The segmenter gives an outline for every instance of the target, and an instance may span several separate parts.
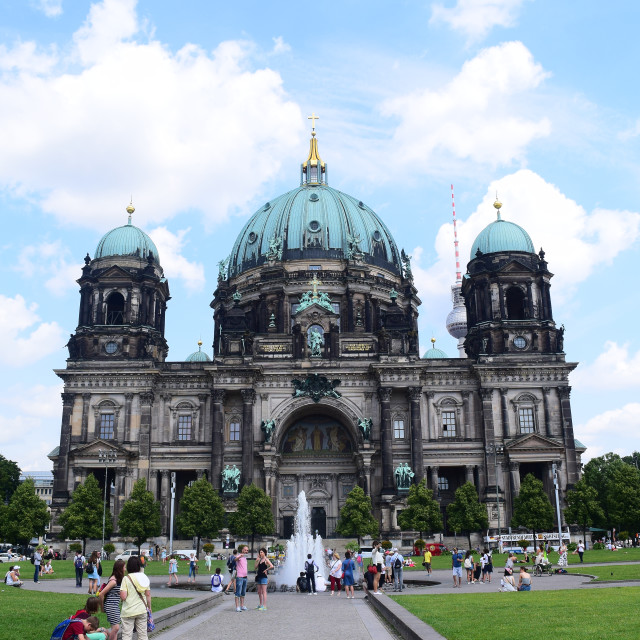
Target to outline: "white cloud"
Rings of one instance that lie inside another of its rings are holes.
[[[640,422],[640,403],[635,402],[626,404],[622,408],[607,411],[595,416],[582,425],[577,425],[574,430],[576,437],[588,447],[583,461],[599,456],[611,451],[623,455],[628,455],[633,451],[640,450],[640,432],[637,427]]]
[[[481,40],[494,26],[509,27],[515,26],[518,9],[523,4],[523,0],[458,0],[454,7],[448,8],[439,3],[433,4],[430,23],[444,23],[449,25],[452,29],[462,31],[471,40]]]
[[[581,365],[571,376],[572,385],[577,389],[619,389],[636,388],[640,393],[640,350],[633,354],[629,353],[629,344],[620,345],[613,341],[606,341],[604,350],[593,363],[586,365]]]
[[[0,333],[3,337],[3,347],[0,351],[0,362],[16,367],[26,366],[50,354],[62,349],[67,341],[64,336],[64,331],[56,322],[42,323],[36,313],[37,303],[27,304],[24,298],[17,294],[14,299],[0,294]]]
[[[303,120],[298,106],[286,97],[279,74],[267,68],[253,69],[252,44],[238,41],[222,42],[212,53],[187,43],[177,53],[141,31],[133,0],[107,0],[93,5],[86,23],[77,31],[70,46],[46,53],[31,43],[18,43],[11,49],[0,50],[0,68],[7,69],[0,82],[0,185],[23,197],[30,197],[63,222],[102,229],[125,222],[123,203],[132,192],[137,200],[136,225],[166,220],[179,211],[193,210],[202,212],[209,226],[249,204],[278,173],[281,163],[298,152]]]
[[[35,5],[37,9],[43,12],[46,16],[51,18],[60,16],[63,12],[62,4],[62,0],[38,0]]]
[[[619,133],[618,138],[623,141],[627,141],[640,135],[640,119],[638,119],[632,127]]]
[[[59,241],[43,242],[37,245],[28,245],[21,250],[15,269],[26,277],[32,278],[37,277],[43,280],[46,287],[53,296],[61,296],[78,288],[76,281],[81,275],[81,264],[68,261],[70,251]]]
[[[190,229],[182,230],[175,235],[164,227],[158,227],[149,234],[157,246],[162,266],[166,276],[170,276],[172,280],[178,278],[183,279],[186,289],[191,292],[201,291],[205,283],[204,267],[201,263],[191,262],[181,254],[187,244],[185,237]]]
[[[291,46],[285,42],[282,36],[278,36],[273,38],[274,43],[273,52],[274,54],[285,53],[291,51]]]
[[[457,164],[464,161],[492,167],[523,160],[527,146],[536,139],[550,135],[551,125],[548,118],[536,116],[524,100],[548,75],[521,42],[510,42],[482,50],[475,58],[466,62],[457,76],[440,90],[425,89],[384,102],[381,108],[383,115],[398,118],[400,122],[395,131],[389,151],[393,166],[412,167],[418,173],[437,172],[449,160]]]

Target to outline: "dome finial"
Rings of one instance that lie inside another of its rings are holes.
[[[128,214],[128,224],[131,225],[132,218],[132,214],[136,211],[132,203],[132,195],[128,207],[127,205],[126,210]]]
[[[311,132],[312,137],[315,137],[316,133],[315,132],[315,120],[320,118],[318,116],[317,117],[313,111],[311,116],[308,116],[308,119],[312,121],[312,134]]]
[[[435,337],[432,336],[431,340],[430,340],[432,344],[432,348],[436,349],[435,348],[435,345],[436,341]]]
[[[315,120],[320,118],[313,113],[308,117],[312,122],[312,128],[309,153],[306,161],[302,164],[301,171],[301,183],[312,184],[326,184],[326,165],[319,156],[317,139],[315,129]]]
[[[498,193],[496,191],[496,197],[495,201],[493,205],[497,212],[497,219],[501,221],[500,210],[503,204],[499,201],[498,197]]]
[[[199,349],[197,350],[201,351],[202,344],[203,344],[202,340],[198,340],[197,344],[198,344]]]

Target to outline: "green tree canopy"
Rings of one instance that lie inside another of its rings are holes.
[[[378,534],[378,524],[372,514],[372,506],[370,497],[366,495],[361,487],[355,486],[349,493],[341,510],[338,522],[336,526],[336,532],[345,537],[356,536],[359,544],[362,537],[368,535],[374,536]]]
[[[243,487],[238,497],[236,512],[230,514],[229,523],[230,531],[235,535],[251,535],[251,553],[253,557],[255,535],[271,535],[275,529],[271,500],[264,491],[255,485],[251,484]]]
[[[35,494],[35,485],[33,479],[27,478],[16,489],[5,512],[4,521],[4,529],[5,539],[23,545],[28,544],[32,537],[44,535],[46,526],[50,523],[50,517],[46,503]]]
[[[611,452],[604,455],[592,459],[584,466],[582,480],[583,478],[587,485],[595,489],[601,507],[603,512],[603,516],[594,520],[593,525],[605,528],[612,526],[613,522],[612,515],[610,512],[611,505],[615,504],[615,495],[612,500],[610,494],[611,481],[615,470],[620,468],[625,464],[619,455]]]
[[[586,533],[587,527],[593,526],[596,522],[601,522],[604,518],[604,512],[601,506],[596,489],[588,485],[584,477],[578,481],[573,489],[567,492],[566,499],[568,505],[565,509],[564,514],[565,520],[569,523],[575,523],[582,527],[583,531],[583,540],[586,540]]]
[[[190,486],[186,487],[180,503],[180,512],[177,518],[177,526],[182,535],[197,538],[196,551],[199,555],[201,537],[211,538],[216,536],[224,523],[225,512],[221,499],[207,479],[202,477]]]
[[[477,531],[486,530],[488,526],[488,517],[486,505],[480,503],[476,488],[471,482],[467,482],[456,490],[453,502],[447,506],[448,524],[448,528],[466,534],[468,538],[468,549],[472,549],[471,540],[471,533]]]
[[[548,531],[553,527],[554,512],[550,501],[544,490],[543,483],[530,473],[522,480],[519,493],[514,502],[513,516],[511,522],[511,527],[523,527],[533,532],[535,537],[535,532]]]
[[[132,538],[138,549],[138,555],[142,545],[148,538],[159,535],[161,531],[160,504],[154,498],[152,493],[146,489],[146,481],[143,477],[135,483],[129,498],[122,507],[118,520],[118,524],[121,535]]]
[[[6,459],[4,456],[0,455],[0,503],[7,503],[10,501],[13,494],[20,484],[20,470],[16,462]]]
[[[70,504],[61,514],[58,521],[61,526],[65,537],[72,539],[81,539],[83,552],[86,553],[86,542],[87,538],[96,539],[101,539],[102,535],[103,512],[104,506],[104,496],[97,480],[93,474],[89,474],[85,482],[79,484],[73,493]],[[105,536],[109,538],[113,529],[112,517],[108,507],[105,516]]]
[[[433,490],[426,488],[426,480],[422,479],[418,484],[411,485],[409,491],[407,498],[407,508],[402,511],[398,516],[398,524],[403,531],[410,530],[418,531],[421,539],[422,533],[442,530],[443,525],[442,518],[438,502],[433,497]]]
[[[618,532],[623,530],[630,531],[640,531],[640,471],[633,466],[624,463],[614,469],[607,483],[607,502],[611,526],[616,528]]]

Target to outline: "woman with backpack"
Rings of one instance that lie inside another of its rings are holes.
[[[100,560],[98,551],[93,551],[88,561],[85,566],[85,570],[88,575],[89,583],[89,588],[88,593],[90,594],[97,595],[100,580],[99,569]]]
[[[117,560],[114,564],[112,573],[109,579],[99,593],[102,609],[107,614],[107,619],[110,625],[109,640],[116,640],[120,625],[120,586],[124,577],[125,564],[123,560]]]

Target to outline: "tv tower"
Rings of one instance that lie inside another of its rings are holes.
[[[456,260],[456,279],[455,284],[451,286],[451,290],[453,305],[452,311],[448,314],[446,324],[447,329],[450,335],[458,340],[458,347],[459,357],[465,358],[464,342],[467,332],[467,317],[465,305],[461,292],[461,274],[459,252],[459,245],[457,233],[457,222],[455,208],[454,189],[452,184],[451,186],[454,235],[455,258]]]

